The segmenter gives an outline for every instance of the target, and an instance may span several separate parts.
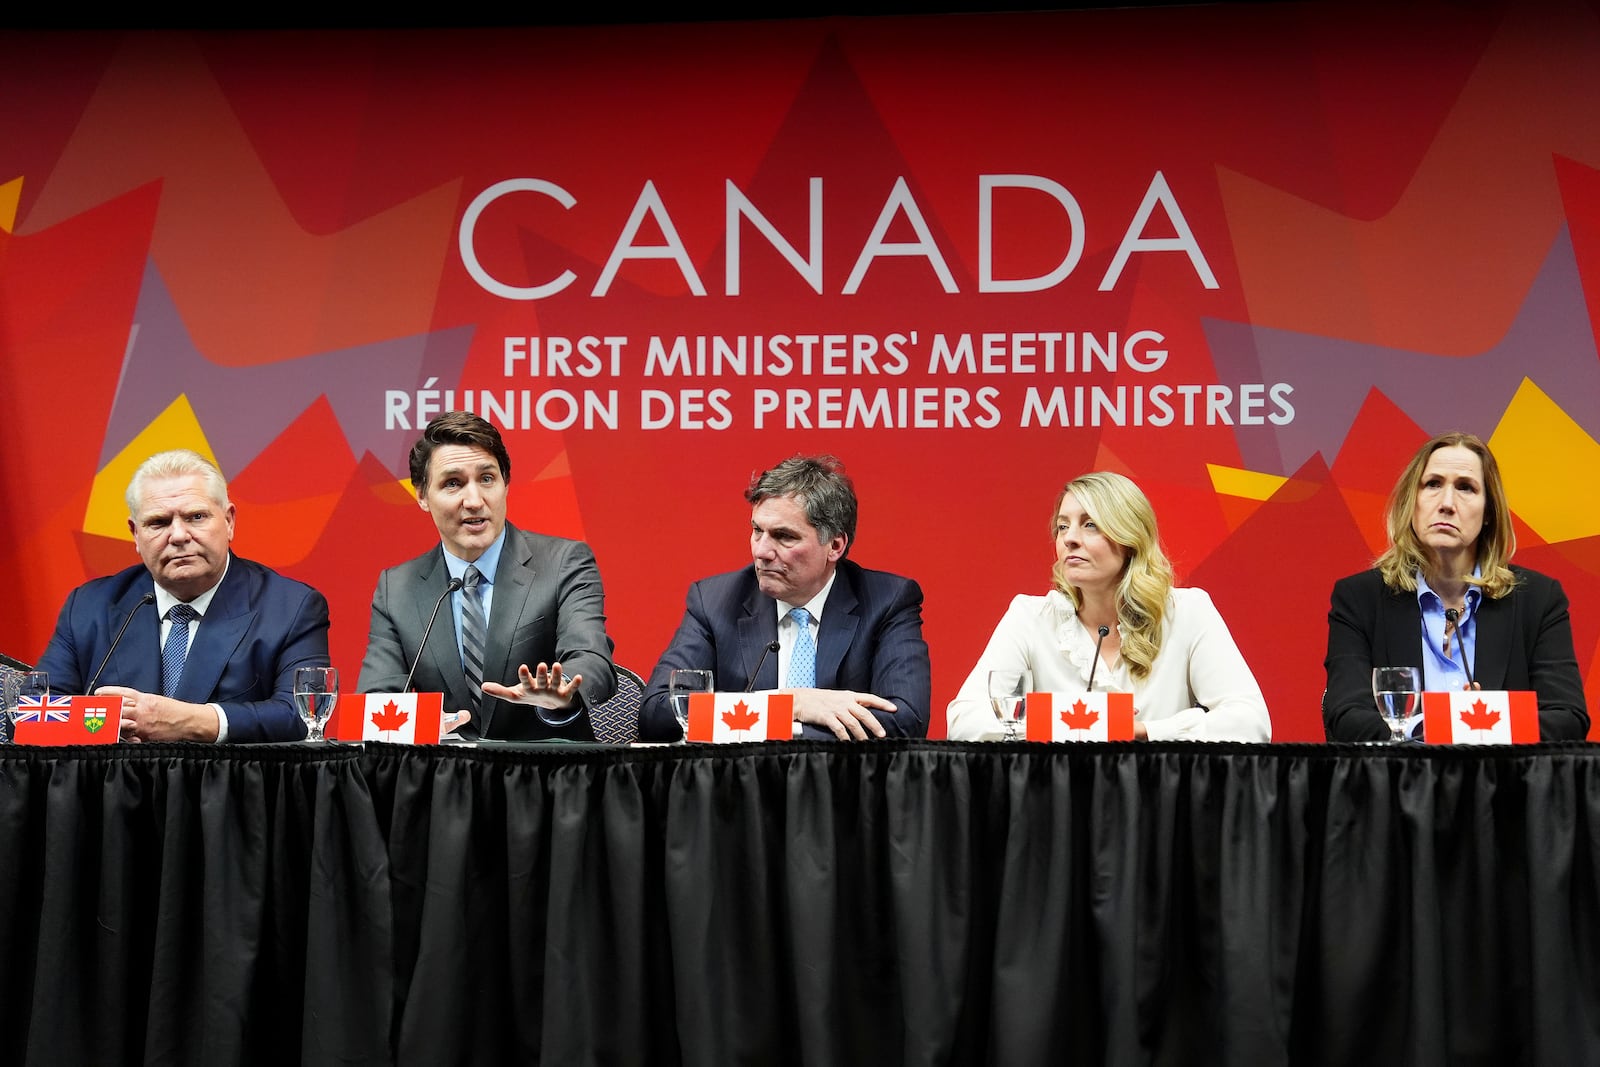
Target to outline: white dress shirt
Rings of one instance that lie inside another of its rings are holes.
[[[789,614],[794,607],[806,607],[810,616],[809,629],[815,648],[818,641],[821,619],[825,604],[837,574],[836,570],[815,597],[805,604],[793,604],[780,600],[775,600],[775,606],[778,616],[778,688],[787,688],[788,669],[798,637],[797,625]]]
[[[188,629],[188,641],[185,654],[191,649],[201,623],[231,564],[231,552],[224,566],[223,574],[211,588],[187,603],[200,617],[191,622]],[[170,617],[171,609],[180,602],[175,596],[159,585],[155,583],[156,606],[160,614],[161,622],[158,648],[164,649],[172,624]],[[226,715],[220,704],[214,702],[209,705],[216,712],[219,732],[216,743],[225,743],[228,736],[228,723]]]

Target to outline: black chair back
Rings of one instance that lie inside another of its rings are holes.
[[[641,705],[644,683],[637,673],[616,664],[617,690],[611,698],[589,710],[591,727],[598,742],[621,745],[630,744],[637,739],[639,711]]]

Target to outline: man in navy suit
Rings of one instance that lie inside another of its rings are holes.
[[[292,701],[295,668],[328,665],[328,604],[315,589],[230,553],[236,515],[219,469],[196,452],[177,450],[155,454],[138,468],[128,486],[129,527],[143,564],[82,585],[69,595],[38,669],[47,672],[53,693],[78,694],[94,681],[97,693],[121,696],[123,740],[262,742],[300,739],[306,732]]]
[[[926,735],[931,688],[928,650],[921,633],[922,592],[914,580],[863,568],[845,558],[855,539],[858,500],[840,462],[830,456],[796,456],[755,477],[745,495],[751,506],[751,566],[692,584],[683,621],[651,675],[640,712],[640,740],[675,741],[683,735],[670,710],[667,689],[672,669],[711,669],[718,691],[775,690],[792,693],[799,736],[841,740]]]

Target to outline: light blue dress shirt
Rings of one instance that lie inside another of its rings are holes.
[[[1469,683],[1467,665],[1475,665],[1476,611],[1482,598],[1482,590],[1476,586],[1469,586],[1465,595],[1465,607],[1453,633],[1446,637],[1447,623],[1443,601],[1428,585],[1424,576],[1420,572],[1417,576],[1417,596],[1421,617],[1423,653],[1423,687],[1425,691],[1461,691]],[[1412,734],[1421,720],[1421,708],[1407,720],[1406,733]],[[1479,577],[1479,570],[1474,568],[1474,577]]]
[[[482,576],[479,590],[486,625],[492,617],[493,584],[507,532],[503,525],[500,533],[478,560],[470,563],[459,558],[447,551],[443,553],[449,576],[464,580],[468,566],[476,566]],[[462,602],[465,592],[464,588],[451,595],[452,611],[458,655],[462,656]]]

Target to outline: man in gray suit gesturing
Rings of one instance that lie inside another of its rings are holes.
[[[498,429],[481,417],[458,410],[430,421],[410,453],[410,473],[420,507],[434,519],[441,546],[381,574],[373,598],[368,644],[357,687],[362,692],[400,691],[415,663],[414,689],[443,692],[446,713],[471,714],[458,732],[465,737],[517,740],[551,739],[594,740],[586,711],[614,694],[616,683],[604,613],[604,593],[595,557],[584,543],[520,530],[505,521],[510,459]],[[424,648],[420,647],[436,607],[441,609]]]

